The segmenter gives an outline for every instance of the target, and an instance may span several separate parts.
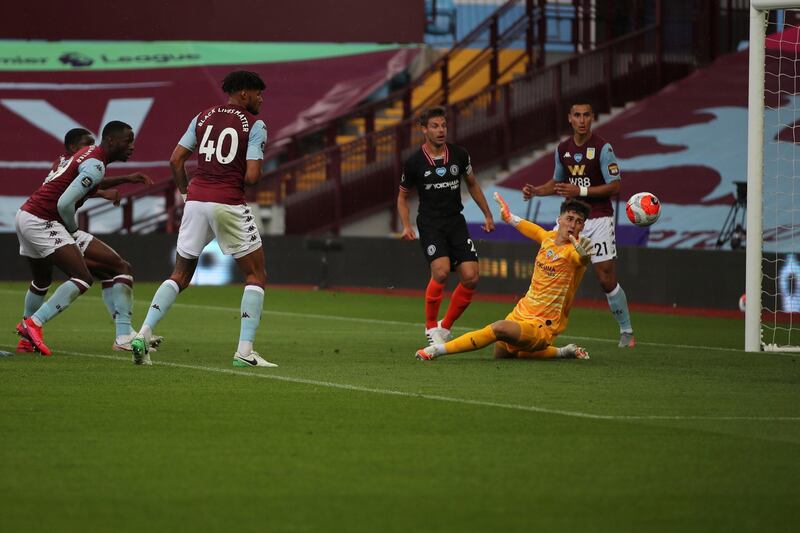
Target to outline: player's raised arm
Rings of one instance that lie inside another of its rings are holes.
[[[469,172],[465,178],[468,190],[471,196],[481,210],[485,218],[485,222],[482,229],[486,232],[494,231],[495,227],[493,217],[481,187],[473,173]]]
[[[542,185],[536,186],[526,183],[523,187],[522,191],[524,200],[527,201],[536,196],[547,196],[555,194],[555,188],[556,182],[553,178]]]
[[[591,257],[595,252],[591,245],[591,238],[584,236],[580,236],[576,239],[573,235],[569,235],[569,238],[580,260],[584,264],[589,264]]]
[[[110,188],[102,188],[102,182],[101,187],[96,191],[94,196],[104,199],[110,202],[115,206],[119,206],[121,197],[118,189]]]
[[[147,175],[139,173],[132,173],[134,174],[110,177],[105,177],[99,185],[99,189],[102,190],[110,189],[117,186],[128,183],[140,183],[149,186],[153,184],[152,179]]]
[[[511,213],[506,202],[498,192],[494,192],[494,198],[500,209],[501,220],[515,227],[520,233],[537,242],[541,243],[547,234],[546,230],[534,223],[523,219],[518,216]]]
[[[523,194],[523,198],[526,202],[535,196],[549,196],[557,193],[556,188],[557,184],[566,181],[566,176],[563,165],[561,164],[559,152],[558,148],[554,151],[555,163],[553,177],[542,185],[536,186],[526,183],[522,190]]]

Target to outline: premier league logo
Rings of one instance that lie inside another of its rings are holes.
[[[444,177],[447,171],[446,168],[442,167],[438,167],[437,169],[436,167],[436,174],[440,177]]]
[[[90,57],[78,52],[68,52],[63,54],[59,57],[59,61],[63,64],[72,66],[73,67],[87,67],[93,64],[94,60]]]

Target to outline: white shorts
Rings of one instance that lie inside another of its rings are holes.
[[[177,251],[180,256],[189,259],[194,259],[200,256],[206,245],[215,237],[223,253],[238,259],[260,248],[262,243],[252,211],[247,205],[231,205],[212,202],[188,201],[185,206],[177,241]]]
[[[81,254],[85,255],[85,252],[89,244],[93,240],[94,236],[82,230],[77,230],[73,235],[74,239],[80,250]]]
[[[20,209],[15,215],[15,227],[20,245],[19,253],[23,256],[37,259],[47,257],[60,247],[67,245],[76,244],[75,240],[60,222],[44,220]],[[81,253],[93,238],[89,233],[79,232],[87,237],[82,239],[84,243]]]
[[[613,216],[604,216],[606,217],[591,218],[586,221],[583,231],[581,232],[581,236],[585,236],[590,238],[592,243],[592,247],[595,253],[591,257],[591,263],[600,263],[616,258],[615,229]]]

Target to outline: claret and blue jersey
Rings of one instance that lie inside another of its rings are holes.
[[[83,148],[68,159],[63,156],[56,162],[42,185],[29,198],[20,208],[41,219],[60,222],[70,233],[79,229],[74,217],[77,206],[96,190],[103,178],[107,161],[107,155],[101,146],[94,145]]]
[[[246,171],[246,160],[263,160],[263,152],[267,139],[267,130],[264,122],[256,117],[241,106],[230,104],[211,107],[195,116],[178,144],[191,151],[198,150],[198,166],[189,182],[188,200],[220,203],[234,205],[245,203],[244,190],[244,178]]]
[[[560,143],[555,153],[555,169],[553,179],[557,182],[567,182],[582,187],[587,187],[603,185],[620,179],[620,170],[614,153],[610,143],[595,133],[580,147],[576,144],[572,136]],[[590,218],[595,218],[614,215],[610,197],[598,197],[588,196],[580,198],[591,206]]]

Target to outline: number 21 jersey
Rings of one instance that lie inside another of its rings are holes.
[[[211,107],[198,114],[192,121],[178,144],[193,152],[197,147],[198,165],[189,182],[187,201],[200,201],[236,205],[245,203],[244,190],[244,180],[247,160],[262,160],[267,134],[265,124],[241,106],[230,104]]]

